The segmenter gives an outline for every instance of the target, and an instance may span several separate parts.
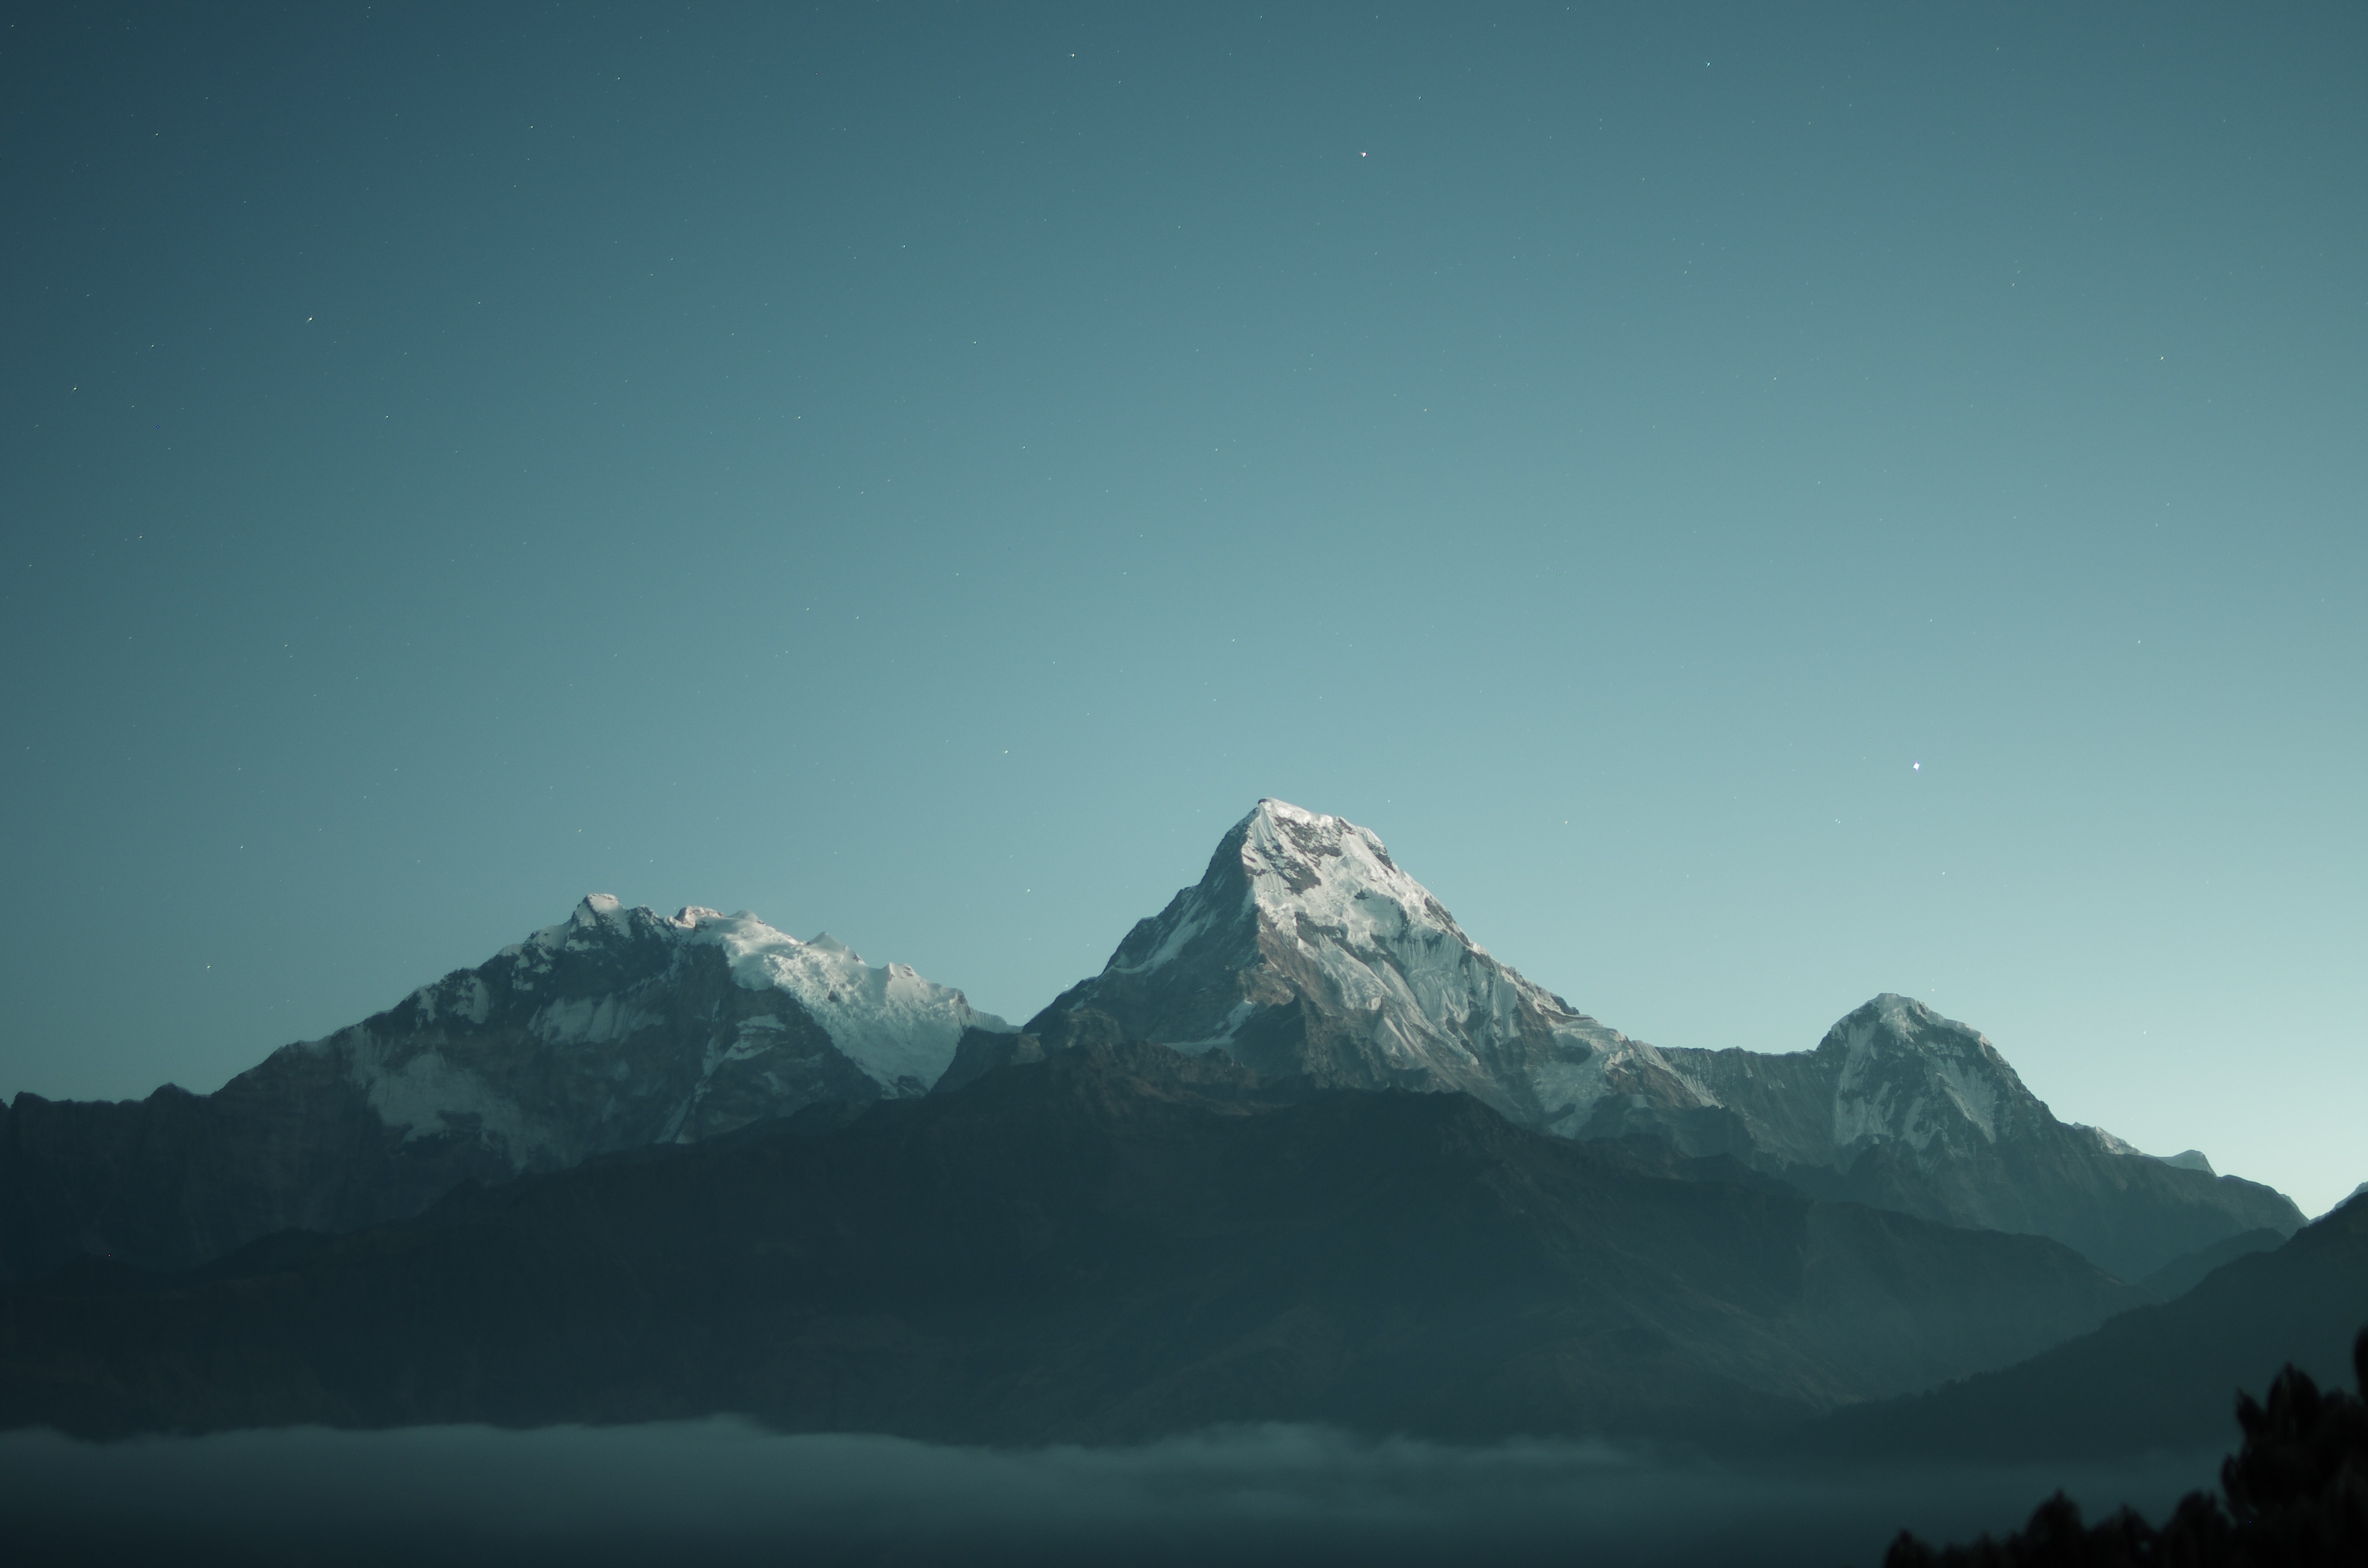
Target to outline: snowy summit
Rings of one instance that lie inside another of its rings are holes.
[[[1601,1025],[1488,955],[1422,885],[1398,867],[1371,830],[1279,801],[1264,800],[1224,838],[1199,884],[1180,891],[1158,916],[1137,923],[1099,974],[1057,998],[1028,1028],[1060,1037],[1064,1015],[1106,1014],[1122,1034],[1191,1051],[1220,1049],[1264,1073],[1300,1073],[1341,1086],[1458,1089],[1474,1095],[1523,1123],[1575,1134],[1606,1098],[1676,1111],[1702,1106],[1704,1097],[1668,1069],[1656,1051]]]
[[[564,1165],[592,1153],[650,1142],[693,1141],[825,1099],[859,1101],[922,1095],[946,1067],[964,1029],[1009,1030],[1004,1020],[971,1008],[962,992],[928,981],[905,965],[872,966],[826,933],[801,942],[745,912],[730,915],[691,905],[670,917],[594,893],[564,921],[505,949],[485,964],[423,987],[392,1010],[298,1051],[335,1055],[381,1119],[414,1139],[470,1134],[499,1146],[517,1169]]]

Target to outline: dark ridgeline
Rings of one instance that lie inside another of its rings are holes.
[[[1517,1127],[1469,1096],[1325,1090],[1156,1046],[1099,1043],[988,1072],[958,1091],[920,1099],[817,1108],[697,1144],[643,1151],[452,1195],[421,1217],[339,1236],[283,1236],[164,1281],[97,1266],[0,1296],[0,1425],[48,1424],[89,1435],[292,1424],[622,1422],[740,1411],[791,1429],[880,1432],[957,1441],[1128,1440],[1237,1421],[1307,1421],[1472,1440],[1531,1433],[1725,1440],[2023,1358],[2126,1306],[2135,1294],[2060,1244],[1817,1201],[1732,1165],[1671,1180],[1666,1144],[1578,1143]]]
[[[1970,1545],[1936,1549],[1904,1531],[1885,1554],[1884,1568],[2356,1568],[2368,1562],[2368,1328],[2354,1339],[2352,1360],[2356,1393],[2337,1389],[2323,1393],[2308,1374],[2288,1364],[2271,1382],[2265,1404],[2239,1392],[2237,1415],[2243,1435],[2239,1450],[2222,1464],[2220,1495],[2190,1492],[2158,1528],[2125,1507],[2093,1526],[2085,1526],[2078,1506],[2060,1492],[2039,1506],[2023,1530],[1999,1540],[1985,1536]]]

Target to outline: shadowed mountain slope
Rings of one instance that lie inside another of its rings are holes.
[[[1152,1047],[1086,1045],[924,1100],[822,1108],[698,1145],[649,1150],[455,1195],[421,1218],[333,1238],[282,1237],[170,1282],[142,1281],[97,1267],[0,1297],[0,1419],[97,1433],[298,1423],[621,1421],[739,1410],[791,1426],[968,1440],[1119,1439],[1235,1421],[1306,1420],[1467,1438],[1528,1432],[1724,1437],[2009,1361],[2101,1321],[2131,1294],[2058,1244],[1813,1201],[1778,1185],[1669,1180],[1626,1166],[1619,1145],[1583,1146],[1522,1130],[1465,1096],[1325,1091]]]

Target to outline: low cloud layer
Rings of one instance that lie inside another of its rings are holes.
[[[43,1433],[0,1434],[0,1506],[17,1560],[387,1563],[868,1563],[1531,1562],[1630,1564],[1873,1564],[1903,1525],[1942,1539],[2011,1527],[2059,1484],[2098,1515],[2124,1501],[2157,1517],[2182,1490],[2210,1483],[2217,1456],[2165,1459],[2072,1472],[2018,1468],[1782,1471],[1669,1462],[1585,1444],[1522,1444],[1467,1449],[1279,1426],[1209,1434],[1133,1449],[1002,1450],[940,1447],[877,1437],[776,1435],[733,1420],[511,1433],[470,1426],[353,1434],[308,1429],[90,1445]]]

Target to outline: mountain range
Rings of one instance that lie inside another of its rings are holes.
[[[1611,1028],[1497,960],[1361,826],[1266,800],[1222,839],[1201,879],[1126,934],[1107,963],[1016,1028],[904,966],[872,967],[826,935],[801,943],[746,914],[629,909],[596,894],[565,921],[323,1040],[287,1046],[215,1093],[80,1105],[19,1095],[0,1120],[1,1417],[97,1432],[285,1422],[615,1420],[738,1409],[789,1425],[1001,1439],[1142,1436],[1209,1421],[1304,1419],[1458,1435],[1771,1429],[1994,1369],[2292,1250],[2302,1214],[2276,1191],[2056,1119],[1980,1033],[1900,995],[1880,994],[1795,1054],[1656,1048]]]
[[[1151,1045],[1085,1044],[926,1098],[820,1106],[692,1145],[661,1145],[451,1195],[416,1219],[339,1236],[283,1234],[166,1281],[94,1261],[0,1300],[0,1426],[41,1423],[92,1436],[259,1425],[615,1422],[738,1411],[791,1429],[875,1431],[960,1441],[1125,1440],[1223,1423],[1281,1419],[1475,1439],[1514,1432],[1681,1437],[1786,1426],[1821,1411],[2009,1363],[2100,1323],[2136,1295],[2060,1244],[1812,1199],[1775,1181],[1667,1178],[1624,1143],[1580,1143],[1520,1128],[1468,1096],[1329,1089]]]

